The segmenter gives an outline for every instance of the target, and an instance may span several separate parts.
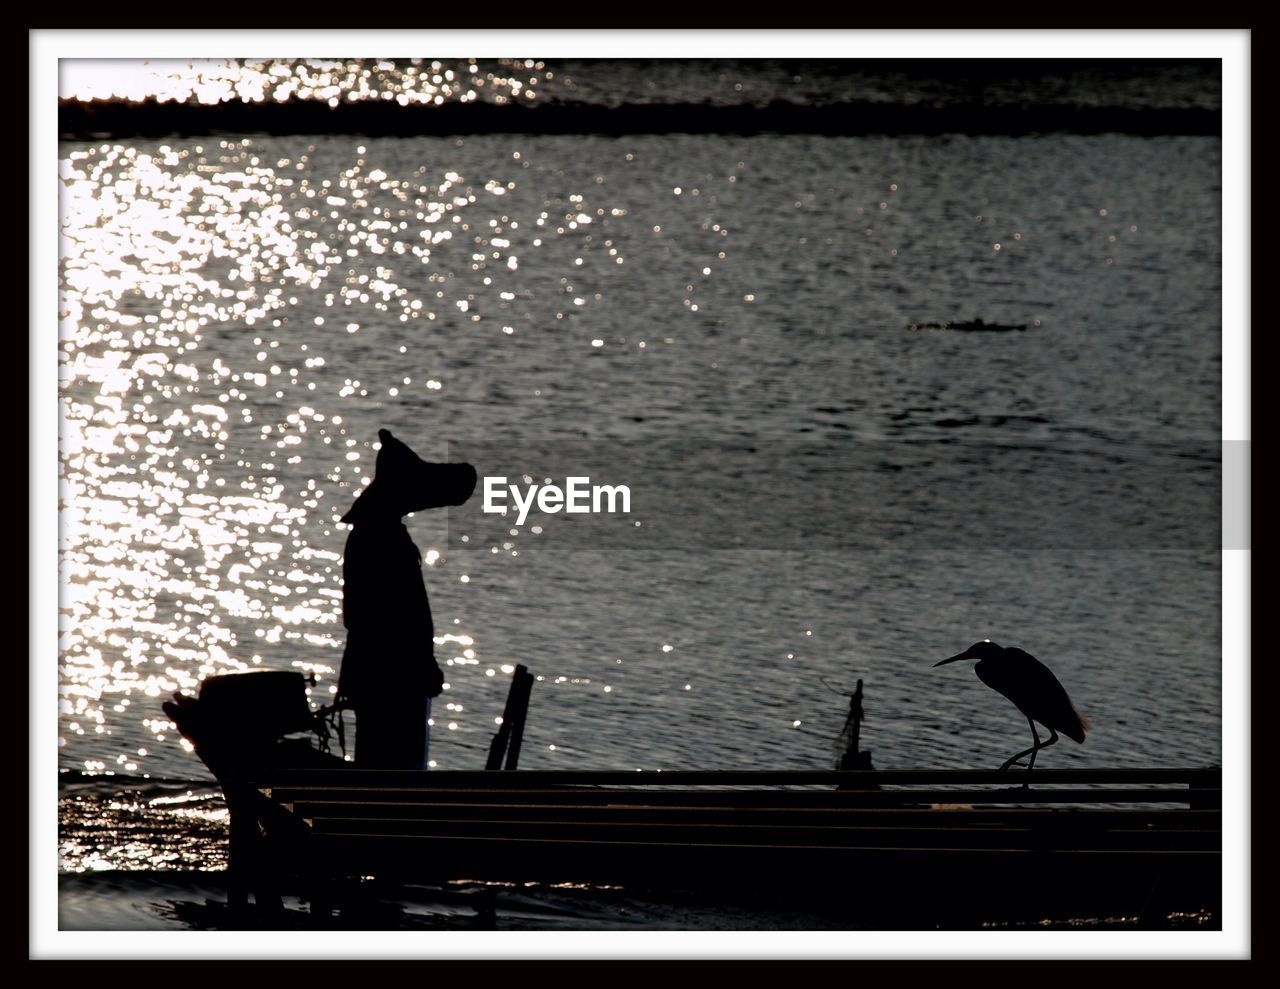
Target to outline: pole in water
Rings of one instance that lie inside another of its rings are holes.
[[[836,765],[837,769],[843,771],[857,770],[873,771],[874,767],[871,760],[871,751],[860,751],[860,731],[864,716],[862,703],[863,695],[863,680],[857,679],[855,690],[851,693],[838,690],[823,678],[823,682],[834,692],[850,698],[849,710],[843,728],[836,740],[836,750],[839,756]],[[837,789],[879,789],[878,785],[869,781],[857,783],[841,783]]]
[[[534,678],[524,665],[517,665],[514,672],[499,731],[492,740],[485,769],[489,771],[501,770],[505,759],[505,769],[510,770],[517,768],[528,704]]]
[[[512,691],[516,705],[513,715],[512,729],[504,769],[513,771],[517,768],[534,676],[524,666],[517,666]]]
[[[846,739],[846,747],[837,767],[842,770],[873,770],[870,751],[860,751],[860,730],[864,715],[862,704],[863,694],[863,680],[859,679],[854,692],[847,695],[850,699],[849,711],[841,737]]]

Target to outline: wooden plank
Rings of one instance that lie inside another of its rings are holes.
[[[568,872],[573,870],[572,855],[593,851],[607,851],[618,856],[644,850],[666,854],[690,854],[695,862],[698,853],[722,851],[740,857],[743,852],[778,855],[791,851],[844,853],[860,851],[880,854],[889,852],[906,856],[919,854],[923,857],[956,855],[977,856],[1013,855],[1029,860],[1039,856],[1070,857],[1119,857],[1131,855],[1156,855],[1177,858],[1219,857],[1221,852],[1190,850],[1144,852],[1098,849],[1032,849],[996,846],[983,849],[943,846],[922,849],[908,845],[862,847],[821,844],[782,846],[755,844],[704,843],[695,847],[683,842],[532,839],[517,843],[504,838],[475,837],[378,835],[337,832],[330,834],[312,835],[308,842],[312,850],[324,848],[348,848],[365,853],[376,851],[400,858],[400,852],[417,849],[417,855],[436,845],[431,857],[443,857],[451,850],[472,847],[489,851],[521,847],[549,855]]]
[[[688,805],[675,808],[649,805],[587,805],[568,803],[452,803],[444,805],[428,800],[370,802],[359,800],[301,801],[287,805],[299,817],[398,818],[457,816],[473,820],[667,821],[678,815],[681,820],[738,823],[832,822],[855,827],[864,822],[871,826],[938,826],[945,825],[980,826],[1003,823],[1052,828],[1066,828],[1110,825],[1130,827],[1187,828],[1212,831],[1221,829],[1221,811],[1151,807],[1097,810],[1091,809],[1044,807],[1023,808],[985,807],[966,809],[843,807],[735,807]]]
[[[870,867],[905,881],[912,877],[899,866],[961,866],[972,869],[1002,861],[1018,868],[1043,868],[1051,861],[1059,865],[1116,868],[1137,862],[1163,863],[1167,866],[1200,862],[1221,863],[1219,850],[1050,849],[941,847],[919,848],[907,845],[848,845],[817,844],[783,847],[758,844],[688,844],[684,842],[527,839],[516,843],[504,838],[435,836],[375,836],[339,833],[312,836],[307,845],[316,869],[389,868],[399,877],[457,875],[478,869],[515,879],[536,875],[561,881],[606,877],[634,877],[657,883],[676,877],[697,884],[723,867],[742,872],[742,879],[755,883],[766,870],[777,869],[798,882],[812,868],[812,881],[837,882],[841,869]]]
[[[563,843],[582,841],[634,842],[643,844],[678,843],[685,845],[750,845],[774,848],[822,846],[841,847],[990,848],[1180,850],[1221,850],[1221,833],[1216,831],[1100,828],[1067,832],[1035,828],[887,827],[851,827],[804,825],[687,824],[664,822],[554,822],[453,820],[313,818],[313,835],[361,835],[373,840],[414,836],[440,838],[500,838],[522,845],[536,840]]]
[[[402,801],[412,795],[430,795],[433,802],[537,803],[557,801],[587,805],[616,804],[664,806],[693,805],[821,807],[889,807],[907,804],[997,804],[1038,805],[1058,803],[1099,804],[1190,803],[1190,789],[1087,788],[1020,788],[944,790],[802,790],[788,791],[766,790],[715,791],[575,789],[458,789],[402,787],[356,788],[352,787],[272,787],[268,794],[278,804],[335,800]],[[1199,788],[1196,793],[1202,800],[1217,792]]]
[[[813,786],[902,785],[925,786],[1000,784],[1020,784],[1026,779],[1038,786],[1048,784],[1100,785],[1105,784],[1142,785],[1196,784],[1214,788],[1221,787],[1221,768],[1094,769],[1038,769],[1029,774],[1019,769],[1004,773],[992,770],[888,770],[868,771],[805,770],[655,771],[646,772],[514,770],[503,774],[502,785],[529,788],[552,786]],[[496,785],[492,774],[481,771],[415,771],[350,769],[329,770],[299,769],[260,770],[252,782],[260,788],[291,785],[390,788],[488,788]]]

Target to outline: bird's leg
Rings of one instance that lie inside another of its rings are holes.
[[[1000,768],[1001,772],[1007,771],[1011,766],[1015,764],[1023,757],[1028,755],[1032,755],[1032,765],[1034,762],[1034,754],[1041,747],[1040,740],[1033,721],[1028,716],[1028,722],[1032,730],[1034,742],[1033,746],[1016,754],[1005,762]]]
[[[1040,738],[1037,731],[1033,720],[1028,715],[1028,722],[1035,739],[1035,744],[1030,753],[1030,759],[1027,768],[1028,773],[1033,769],[1037,753],[1042,746]],[[1024,786],[1029,785],[1024,782]]]
[[[1027,774],[1033,769],[1037,753],[1042,746],[1041,741],[1032,718],[1028,715],[1028,723],[1033,734],[1034,742],[1033,747],[1029,750],[1030,758],[1027,767]],[[1029,788],[1029,778],[1024,776],[1023,788]]]
[[[1033,746],[1014,755],[1003,763],[999,770],[1001,772],[1007,771],[1012,766],[1018,763],[1021,758],[1033,753],[1037,750],[1038,746]]]
[[[1041,743],[1033,722],[1029,719],[1033,732],[1036,736],[1037,745],[1030,751],[1030,759],[1027,768],[1028,774],[1034,767],[1035,760],[1039,750],[1053,744],[1059,739],[1055,729],[1049,726],[1050,736],[1048,740]],[[1024,777],[1023,788],[1029,788],[1029,781]]]
[[[1037,752],[1043,748],[1049,747],[1057,741],[1059,736],[1057,735],[1056,730],[1050,727],[1050,738],[1042,744],[1038,745],[1035,751],[1032,752],[1028,770],[1033,768]]]

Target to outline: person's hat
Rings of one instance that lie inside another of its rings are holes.
[[[468,463],[434,463],[424,461],[405,444],[384,428],[378,431],[380,445],[375,464],[375,477],[341,521],[352,524],[380,515],[398,518],[408,513],[441,507],[462,505],[471,495],[477,484],[477,471]]]

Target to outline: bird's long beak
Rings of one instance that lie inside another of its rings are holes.
[[[934,663],[934,668],[961,660],[972,658],[968,652],[966,652],[941,661],[935,664]]]

